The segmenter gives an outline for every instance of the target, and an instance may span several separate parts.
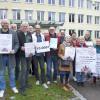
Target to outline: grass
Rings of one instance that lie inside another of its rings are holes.
[[[73,97],[73,93],[72,93],[69,91],[67,92],[62,89],[59,85],[55,84],[51,84],[49,87],[49,89],[45,89],[44,87],[40,86],[36,86],[35,83],[35,79],[32,77],[30,77],[29,80],[30,84],[32,84],[32,89],[28,89],[26,90],[27,96],[23,96],[19,94],[17,94],[15,95],[11,90],[9,86],[9,84],[8,84],[7,85],[6,93],[5,98],[5,100],[29,100],[27,99],[32,100],[67,100],[72,97]],[[7,84],[8,82],[7,80]]]

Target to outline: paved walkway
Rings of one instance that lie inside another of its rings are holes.
[[[85,99],[86,97],[86,100],[100,100],[100,80],[99,80],[96,85],[92,84],[91,82],[87,82],[84,87],[78,86],[77,86],[75,82],[71,82],[71,85],[81,94],[82,94]],[[76,100],[78,100],[77,98]]]

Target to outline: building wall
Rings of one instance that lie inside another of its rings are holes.
[[[75,33],[78,33],[78,30],[84,30],[84,32],[85,34],[85,31],[90,30],[92,30],[92,34],[91,35],[93,39],[94,37],[94,32],[96,31],[100,31],[100,22],[97,26],[97,24],[95,24],[95,18],[93,17],[98,16],[100,16],[100,9],[96,11],[94,8],[94,7],[93,5],[92,9],[87,9],[87,3],[86,1],[88,0],[84,0],[84,8],[80,8],[79,10],[78,5],[78,0],[75,0],[75,7],[69,7],[69,3],[68,0],[64,0],[66,1],[65,6],[60,6],[59,4],[59,0],[55,0],[56,2],[56,4],[54,5],[50,5],[48,4],[48,0],[44,0],[44,4],[37,4],[37,0],[33,0],[33,3],[26,3],[25,0],[21,0],[18,2],[13,2],[12,0],[8,0],[5,2],[0,2],[0,9],[6,9],[8,10],[7,14],[7,18],[11,20],[12,18],[13,20],[12,13],[12,9],[20,9],[21,11],[21,19],[25,19],[25,10],[33,10],[33,20],[37,20],[37,10],[40,10],[45,11],[44,19],[47,20],[48,20],[48,11],[56,12],[56,21],[59,21],[59,12],[64,12],[66,13],[65,18],[65,22],[63,26],[61,26],[57,27],[57,31],[59,31],[61,29],[65,29],[67,34],[68,32],[69,34],[69,29],[73,29],[77,32]],[[74,13],[75,15],[75,21],[74,23],[70,23],[69,20],[69,13]],[[83,14],[84,16],[84,22],[82,23],[78,23],[78,14]],[[87,24],[87,15],[91,15],[93,16],[92,23],[93,24]],[[100,2],[100,0],[91,0],[93,1],[93,4],[96,1]],[[100,32],[99,33],[100,35]]]

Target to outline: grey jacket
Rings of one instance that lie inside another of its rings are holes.
[[[9,29],[9,34],[12,34],[12,49],[15,50],[16,53],[19,47],[19,43],[17,35],[17,33],[12,30]],[[15,67],[16,63],[15,60],[15,54],[8,54],[9,58],[9,67]],[[3,67],[2,55],[4,54],[0,54],[0,70],[2,70],[4,66]],[[0,30],[0,34],[2,34],[1,28]]]

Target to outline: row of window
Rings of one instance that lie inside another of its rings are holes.
[[[12,10],[13,20],[21,20],[21,13],[20,15],[21,11],[22,10],[14,9]],[[25,10],[25,20],[33,20],[33,10]],[[44,21],[44,17],[45,13],[44,11],[37,11],[37,20],[40,21]],[[55,21],[56,17],[55,19],[56,15],[56,12],[48,12],[48,21]],[[4,19],[7,18],[7,10],[5,9],[0,9],[0,19]],[[63,12],[59,12],[59,20],[57,21],[61,22],[65,22],[66,17],[66,13]],[[75,14],[71,13],[69,13],[69,22],[74,23],[76,21],[75,17],[77,17]],[[78,23],[84,23],[85,15],[81,14],[78,14],[78,19]],[[93,22],[92,23],[93,19],[93,16],[91,15],[87,15],[86,17],[87,19],[86,20],[88,24],[92,24]],[[100,16],[95,16],[94,21],[95,19],[95,24],[100,24]]]
[[[100,38],[100,31],[99,30],[97,31],[98,30],[94,31],[94,37],[96,38]],[[84,30],[78,30],[78,37],[81,36],[85,35],[84,34]],[[73,29],[69,29],[69,34],[73,33],[74,32],[76,31]],[[86,30],[90,32],[91,35],[93,31],[91,30]]]
[[[88,9],[92,9],[94,7],[95,10],[100,10],[100,2],[95,1],[94,3],[92,0],[86,0],[86,3],[85,0],[78,0],[78,4],[77,3],[79,9],[80,8],[84,8],[85,4],[86,5]],[[77,0],[59,0],[59,5],[61,5],[65,6],[68,1],[69,3],[69,7],[75,7],[75,3]],[[56,5],[56,0],[48,0],[48,4],[52,5]],[[37,0],[37,3],[42,4],[46,3],[45,2],[45,0]],[[25,2],[30,3],[31,3],[35,0],[25,0]],[[15,2],[19,2],[22,0],[11,0]],[[1,1],[9,1],[7,0],[0,0]]]

